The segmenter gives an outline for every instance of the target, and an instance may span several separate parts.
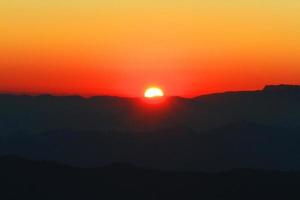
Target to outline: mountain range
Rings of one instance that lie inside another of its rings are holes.
[[[275,200],[286,199],[299,199],[300,173],[295,171],[273,171],[242,169],[210,173],[196,172],[168,171],[142,168],[127,164],[114,163],[109,165],[95,168],[77,168],[52,162],[38,161],[34,161],[14,156],[0,157],[0,175],[1,199],[26,199],[37,200],[44,199],[48,200],[83,199],[105,199],[109,200],[122,199],[141,200],[188,199],[193,200],[204,199],[217,200],[221,199],[226,200],[234,200],[271,199]]]
[[[229,92],[202,96],[192,98],[170,97],[160,104],[152,105],[147,103],[140,98],[127,98],[103,96],[85,98],[78,96],[61,96],[41,95],[37,96],[5,94],[0,94],[0,155],[16,155],[36,160],[50,160],[74,166],[87,167],[102,166],[117,162],[124,163],[130,163],[138,166],[168,170],[212,171],[226,170],[234,168],[268,169],[275,170],[300,170],[300,101],[300,86],[284,85],[275,85],[256,91]]]

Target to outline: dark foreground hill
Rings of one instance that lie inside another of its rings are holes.
[[[112,97],[100,97],[84,98],[75,96],[59,97],[46,95],[38,96],[0,95],[0,155],[6,155],[11,154],[39,160],[51,160],[75,166],[92,167],[104,165],[115,162],[130,163],[141,166],[163,169],[184,170],[227,170],[233,168],[244,168],[282,170],[300,169],[300,86],[267,86],[263,90],[246,92],[232,92],[202,96],[191,99],[172,97],[159,105],[150,105],[140,99],[136,99]]]
[[[82,200],[103,199],[110,200],[121,199],[144,200],[187,199],[191,200],[196,199],[225,200],[240,199],[238,200],[267,199],[300,199],[300,172],[283,172],[240,169],[216,173],[184,172],[149,170],[128,165],[115,164],[99,168],[75,168],[48,162],[42,162],[26,160],[16,157],[2,157],[0,160],[0,177],[1,199],[5,200],[10,199],[26,199],[63,200],[67,199]]]

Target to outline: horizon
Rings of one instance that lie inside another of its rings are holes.
[[[104,94],[86,95],[82,95],[74,93],[75,94],[66,94],[44,93],[40,93],[20,92],[0,91],[0,95],[7,95],[28,96],[44,96],[65,97],[80,97],[88,99],[90,98],[97,97],[111,97],[115,98],[136,99],[141,99],[145,98],[142,94],[139,96],[126,96],[110,95]],[[204,96],[214,95],[230,93],[249,92],[254,92],[263,91],[268,87],[295,87],[300,87],[300,84],[288,84],[282,83],[280,84],[268,84],[263,86],[263,87],[255,89],[243,90],[230,90],[208,93],[199,94],[194,96],[189,97],[174,95],[171,96],[169,95],[164,96],[164,98],[172,98],[176,97],[186,99],[193,99]]]

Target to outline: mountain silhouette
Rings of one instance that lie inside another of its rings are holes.
[[[142,168],[126,164],[115,164],[97,168],[76,168],[51,162],[27,160],[23,158],[7,156],[0,158],[0,175],[1,199],[49,199],[53,200],[74,199],[134,199],[155,199],[159,200],[168,199],[209,199],[213,200],[222,199],[297,199],[300,197],[299,189],[300,183],[300,173],[293,171],[285,172],[242,169],[237,169],[215,173],[185,172],[166,171]]]
[[[161,105],[150,105],[138,98],[125,98],[101,96],[97,97],[85,98],[78,96],[59,96],[43,95],[37,96],[4,94],[0,95],[0,155],[15,155],[33,159],[53,161],[74,166],[87,167],[103,166],[112,163],[129,163],[147,168],[154,168],[167,170],[214,171],[226,170],[234,168],[268,169],[275,170],[300,170],[300,134],[300,86],[279,85],[277,86],[266,86],[263,90],[253,91],[229,92],[202,96],[191,98],[170,97]]]

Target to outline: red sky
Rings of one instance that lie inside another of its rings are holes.
[[[77,0],[68,3],[56,0],[30,1],[13,0],[0,3],[0,91],[28,93],[39,93],[95,95],[142,96],[147,86],[154,85],[161,87],[167,95],[172,95],[189,97],[207,93],[237,90],[253,90],[262,88],[265,84],[300,84],[300,2],[292,0],[230,1],[213,0],[208,3],[190,0],[179,3],[167,1],[148,1],[124,0],[108,3],[92,0]]]

